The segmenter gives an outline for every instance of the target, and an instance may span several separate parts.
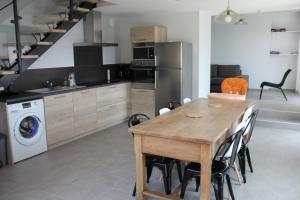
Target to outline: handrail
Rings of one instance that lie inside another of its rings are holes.
[[[0,11],[4,10],[4,9],[13,4],[13,1],[10,2],[1,8],[0,7]]]

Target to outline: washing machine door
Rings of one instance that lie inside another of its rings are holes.
[[[41,121],[35,114],[31,113],[27,113],[19,118],[15,125],[14,131],[14,135],[16,139],[19,143],[23,145],[30,146],[34,144],[38,141],[41,136],[43,128],[42,125]]]

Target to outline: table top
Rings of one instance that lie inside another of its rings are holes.
[[[253,105],[253,103],[246,101],[238,101],[218,99],[196,99],[196,100],[177,108],[167,113],[144,122],[138,125],[129,128],[129,132],[136,134],[179,140],[201,143],[207,143],[211,144],[215,142],[225,133],[229,130],[236,121],[240,120],[243,114],[247,108]]]

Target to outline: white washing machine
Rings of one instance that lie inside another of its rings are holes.
[[[9,140],[9,144],[11,156],[11,162],[14,163],[31,157],[47,151],[47,143],[45,127],[44,107],[43,100],[39,99],[40,100],[33,100],[31,101],[7,105],[7,112],[9,132],[8,134]]]

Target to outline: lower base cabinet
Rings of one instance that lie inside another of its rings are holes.
[[[155,117],[155,90],[139,89],[131,89],[131,114],[141,113],[146,115],[151,118]]]
[[[112,86],[106,86],[93,89],[89,89],[73,92],[56,95],[53,95],[44,97],[45,113],[47,138],[48,142],[48,147],[52,148],[84,136],[120,123],[128,119],[130,108],[130,83],[123,83]],[[109,101],[110,97],[112,101]]]
[[[77,135],[74,132],[74,123],[73,102],[73,98],[72,93],[62,94],[58,95],[48,96],[44,98],[45,113],[46,125],[47,138],[48,146],[50,147],[63,142]]]

